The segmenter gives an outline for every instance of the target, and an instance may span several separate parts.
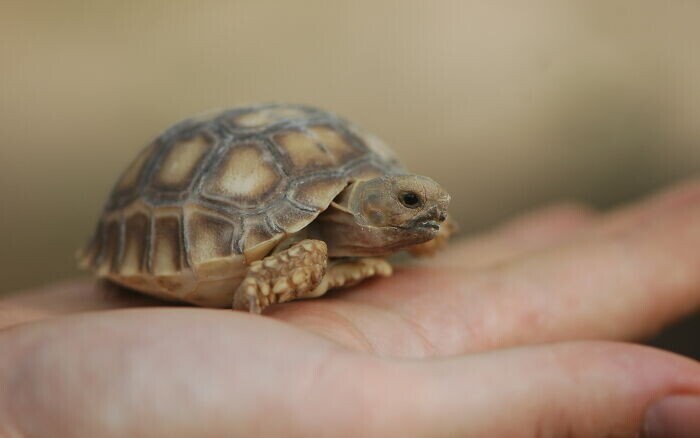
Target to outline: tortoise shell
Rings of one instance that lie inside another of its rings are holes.
[[[405,172],[390,150],[378,139],[331,113],[309,106],[286,104],[267,104],[227,110],[177,123],[165,131],[139,153],[114,186],[100,218],[94,236],[81,254],[82,265],[95,270],[98,275],[130,287],[162,297],[218,306],[230,305],[229,296],[222,296],[221,285],[226,281],[232,294],[244,274],[246,265],[265,256],[282,239],[304,228],[320,214],[351,180],[371,178],[384,174]]]

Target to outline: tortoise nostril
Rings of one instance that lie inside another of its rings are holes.
[[[446,219],[447,218],[446,213],[442,212],[439,215],[438,219],[440,222],[444,222]]]

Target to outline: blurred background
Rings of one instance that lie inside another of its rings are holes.
[[[384,138],[414,171],[435,177],[453,194],[453,211],[466,232],[477,231],[520,211],[560,199],[579,199],[603,208],[627,201],[700,170],[700,2],[588,1],[501,1],[493,2],[400,0],[326,1],[161,1],[125,0],[117,2],[0,0],[0,242],[0,293],[77,275],[73,255],[90,233],[109,188],[142,145],[171,123],[209,108],[272,100],[308,103],[331,109]],[[696,317],[667,332],[656,343],[700,358],[700,323]]]

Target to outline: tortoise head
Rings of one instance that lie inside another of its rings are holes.
[[[324,238],[329,245],[329,254],[337,256],[357,256],[387,254],[417,244],[431,240],[439,234],[442,223],[446,220],[450,196],[439,184],[427,177],[416,175],[385,175],[376,178],[352,183],[339,195],[334,204],[337,210],[330,214],[333,220],[325,221]]]
[[[382,228],[388,227],[402,229],[421,234],[425,234],[429,239],[435,237],[440,228],[440,224],[446,219],[450,196],[433,180],[424,176],[412,175],[388,175],[358,183],[349,200],[348,207],[361,225]]]

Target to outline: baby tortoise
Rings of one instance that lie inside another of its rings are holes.
[[[323,295],[328,289],[351,285],[371,276],[390,276],[393,269],[385,257],[403,249],[417,255],[432,253],[444,244],[454,229],[447,216],[450,195],[430,178],[407,173],[389,149],[380,140],[327,111],[303,105],[269,104],[227,110],[181,122],[166,130],[138,155],[115,185],[101,215],[94,236],[81,253],[81,264],[94,270],[99,277],[157,297],[211,307],[231,307],[258,313],[271,304]]]

